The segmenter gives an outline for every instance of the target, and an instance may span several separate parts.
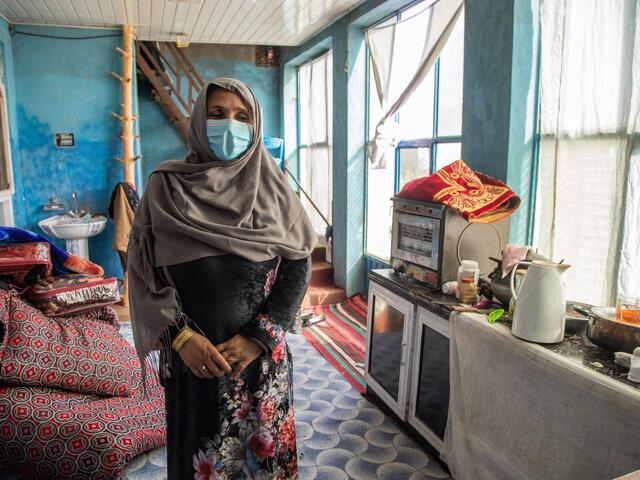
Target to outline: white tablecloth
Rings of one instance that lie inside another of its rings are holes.
[[[505,325],[487,323],[485,316],[464,313],[451,315],[451,348],[450,352],[451,390],[449,417],[442,456],[457,480],[590,480],[608,480],[640,469],[640,391],[605,376],[537,345],[518,340]]]

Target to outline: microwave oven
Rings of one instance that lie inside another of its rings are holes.
[[[461,260],[474,260],[479,263],[481,275],[489,273],[495,264],[488,257],[499,258],[503,247],[508,240],[510,221],[508,217],[491,224],[470,223],[457,213],[441,204],[411,200],[395,196],[391,198],[393,203],[392,238],[390,257],[392,268],[396,271],[408,275],[432,288],[440,288],[443,283],[456,279]]]

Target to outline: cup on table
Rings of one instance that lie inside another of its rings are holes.
[[[640,325],[640,298],[635,298],[622,295],[618,295],[616,310],[616,318],[618,322]]]

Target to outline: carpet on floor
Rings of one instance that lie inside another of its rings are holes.
[[[356,390],[362,394],[365,390],[364,367],[367,318],[367,301],[360,295],[356,295],[343,302],[335,304],[314,306],[303,309],[303,313],[325,314],[326,320],[303,328],[302,333],[304,337],[329,363],[335,367]]]

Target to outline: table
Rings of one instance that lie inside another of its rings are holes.
[[[450,354],[451,392],[449,414],[442,457],[457,480],[473,480],[610,479],[640,469],[640,390],[585,365],[574,355],[565,355],[562,348],[550,348],[516,339],[506,325],[488,323],[484,315],[454,312],[451,316],[451,345]]]

